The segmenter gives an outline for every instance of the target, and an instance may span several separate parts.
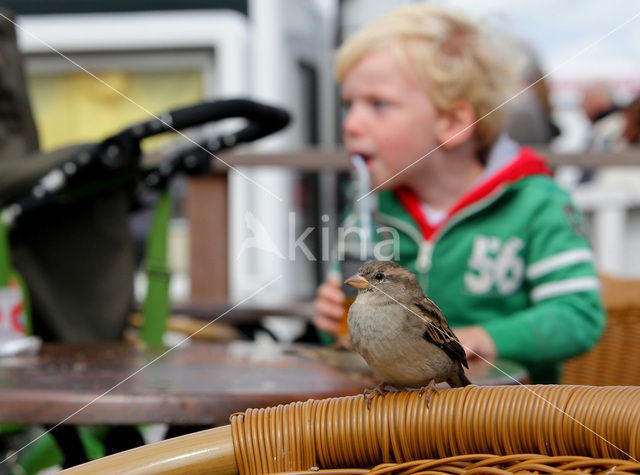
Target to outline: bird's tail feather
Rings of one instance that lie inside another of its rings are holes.
[[[454,388],[455,387],[463,387],[471,384],[471,382],[466,376],[462,367],[459,365],[458,372],[450,377],[447,381],[450,387]]]

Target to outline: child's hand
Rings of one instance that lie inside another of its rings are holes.
[[[467,360],[472,360],[481,357],[492,362],[497,355],[497,349],[494,341],[482,326],[469,326],[467,327],[459,328],[454,331],[465,351]]]
[[[340,320],[343,314],[343,306],[345,295],[342,290],[342,281],[336,276],[330,276],[322,285],[318,287],[316,299],[313,304],[317,314],[313,320],[314,325],[319,329],[334,335],[338,333],[340,326]]]

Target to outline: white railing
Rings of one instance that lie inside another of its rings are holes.
[[[546,156],[552,166],[578,166],[591,171],[594,177],[592,181],[573,187],[570,191],[575,203],[584,213],[588,222],[588,234],[593,246],[598,270],[603,273],[623,277],[640,277],[640,149],[630,149],[623,152],[606,152],[575,154],[554,154],[547,151],[540,151]]]

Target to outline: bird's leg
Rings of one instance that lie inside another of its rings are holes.
[[[375,388],[371,389],[364,389],[364,395],[366,402],[367,409],[370,409],[370,401],[377,395],[383,395],[387,392],[386,389],[387,384],[384,382],[380,382]]]
[[[419,393],[419,397],[422,397],[423,393],[427,392],[426,393],[426,404],[428,408],[430,400],[432,394],[436,392],[436,384],[434,379],[432,379],[428,384],[427,386],[424,386],[420,388]]]

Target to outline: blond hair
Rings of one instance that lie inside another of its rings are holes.
[[[474,134],[479,150],[484,150],[491,144],[504,125],[504,113],[499,107],[513,86],[514,71],[507,66],[499,50],[491,43],[492,37],[485,32],[464,13],[451,11],[430,4],[418,4],[391,11],[347,39],[337,52],[335,69],[338,80],[342,81],[354,65],[368,53],[377,48],[388,48],[403,69],[425,87],[439,112],[447,112],[456,102],[465,101],[473,107],[477,119],[482,119],[475,125]]]

